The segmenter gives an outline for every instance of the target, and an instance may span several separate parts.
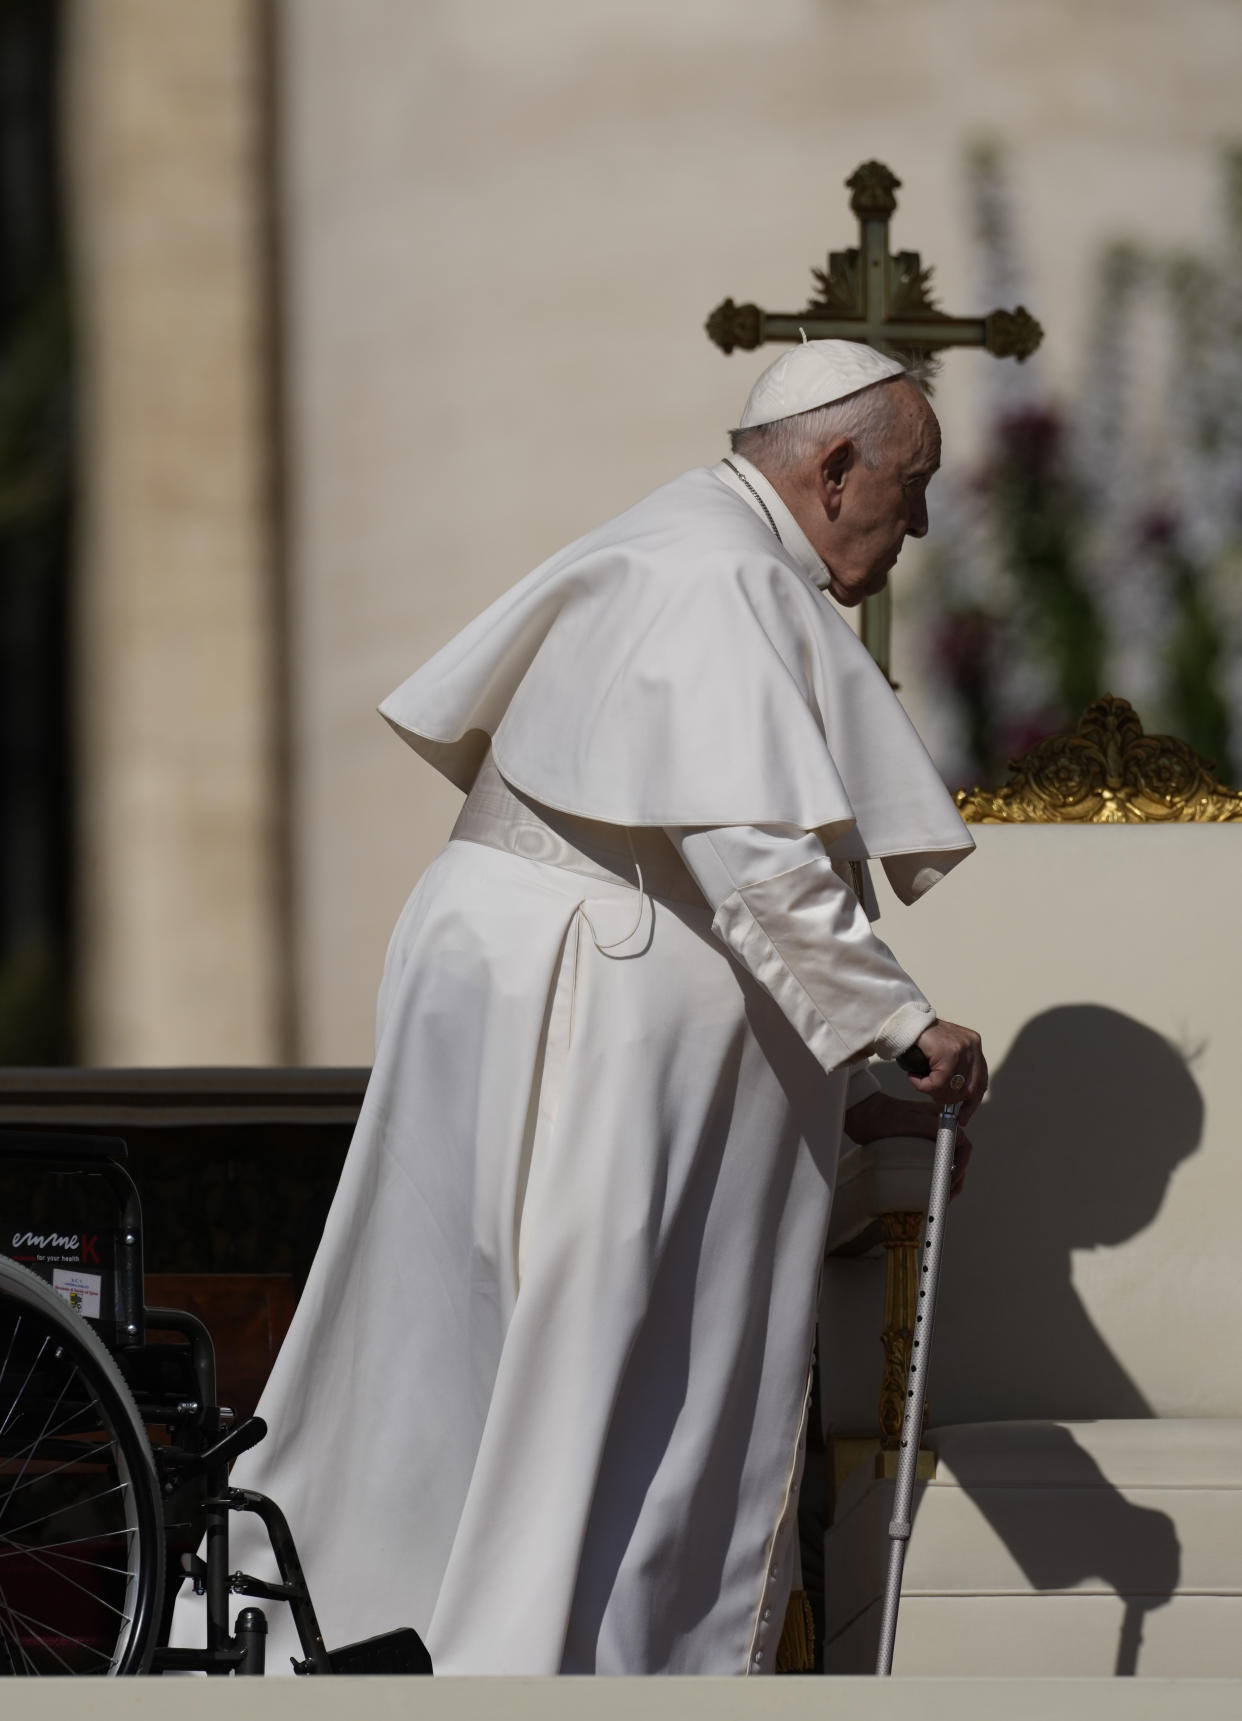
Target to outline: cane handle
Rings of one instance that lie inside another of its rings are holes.
[[[915,1042],[900,1054],[895,1061],[906,1075],[921,1078],[931,1075],[931,1065],[926,1055]]]

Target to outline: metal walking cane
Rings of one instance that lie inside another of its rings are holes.
[[[920,1249],[919,1291],[912,1340],[892,1514],[888,1529],[889,1554],[876,1669],[877,1676],[889,1676],[891,1671],[906,1549],[911,1531],[912,1501],[926,1397],[926,1383],[942,1245],[950,1197],[950,1188],[961,1101],[946,1104],[940,1109],[929,1196]],[[915,1045],[895,1061],[909,1075],[924,1076],[930,1073],[930,1063]],[[954,1076],[951,1086],[965,1085],[961,1076]]]

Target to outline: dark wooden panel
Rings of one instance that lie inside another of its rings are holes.
[[[210,1329],[215,1346],[220,1401],[236,1411],[239,1419],[252,1414],[292,1318],[296,1303],[294,1282],[289,1274],[226,1273],[220,1274],[150,1273],[146,1275],[146,1305],[184,1310],[196,1315]],[[158,1323],[149,1327],[150,1336],[159,1337]]]
[[[289,1273],[300,1290],[318,1242],[364,1093],[368,1073],[364,1070],[204,1069],[190,1070],[0,1070],[0,1128],[110,1134],[127,1140],[130,1169],[143,1204],[145,1264],[152,1273]],[[98,1204],[97,1180],[43,1178],[30,1166],[0,1167],[0,1224],[84,1223]],[[93,1211],[89,1223],[107,1222]]]

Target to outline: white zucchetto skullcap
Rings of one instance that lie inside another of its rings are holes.
[[[903,374],[907,367],[860,342],[842,339],[805,340],[784,353],[759,376],[750,392],[738,428],[745,429],[784,419],[837,401],[875,383]]]

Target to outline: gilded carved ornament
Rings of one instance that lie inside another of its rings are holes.
[[[1215,780],[1212,764],[1184,742],[1171,736],[1145,734],[1137,714],[1127,700],[1109,695],[1091,702],[1074,732],[1043,740],[1011,762],[1009,780],[997,790],[960,790],[954,798],[966,823],[1053,823],[1242,822],[1242,794]]]
[[[919,1275],[918,1251],[924,1216],[921,1211],[884,1213],[880,1220],[885,1253],[885,1281],[883,1326],[881,1336],[884,1360],[879,1402],[880,1448],[896,1450],[900,1445],[918,1295]]]

